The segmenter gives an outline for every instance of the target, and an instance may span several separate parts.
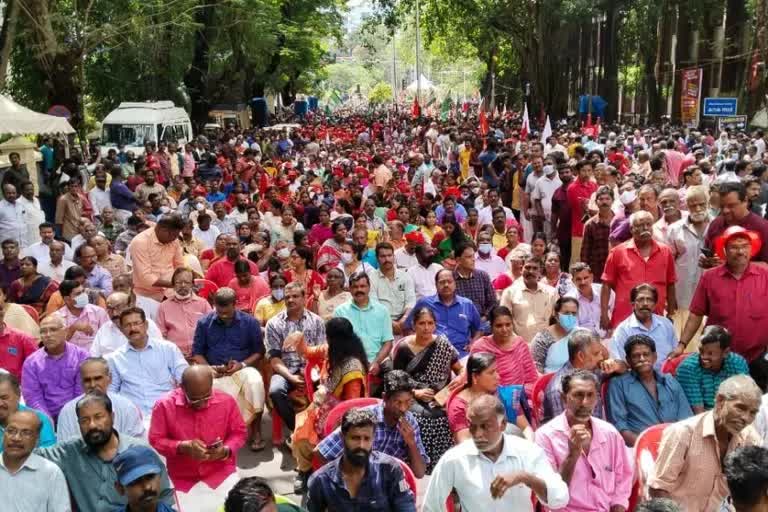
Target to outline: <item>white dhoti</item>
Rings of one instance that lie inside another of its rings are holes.
[[[204,482],[199,482],[186,493],[175,491],[180,508],[180,512],[218,511],[225,501],[228,493],[240,479],[239,473],[233,473],[216,488],[214,489],[210,487]]]
[[[224,392],[235,398],[245,423],[249,425],[254,418],[254,415],[263,411],[265,400],[265,390],[261,375],[255,368],[247,367],[231,375],[214,379],[214,388]]]

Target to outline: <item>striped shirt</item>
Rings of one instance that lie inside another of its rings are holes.
[[[296,351],[283,352],[283,343],[289,334],[296,331],[302,332],[305,341],[308,346],[315,346],[325,342],[325,324],[319,316],[305,309],[299,321],[289,320],[287,311],[283,310],[268,321],[266,327],[266,346],[269,358],[280,357],[287,368],[294,374],[298,373],[303,369],[305,362]]]
[[[716,391],[721,383],[728,378],[735,375],[749,375],[749,366],[745,359],[736,353],[730,352],[726,356],[722,363],[720,370],[716,372],[701,367],[699,354],[695,353],[686,358],[679,366],[676,373],[677,380],[685,393],[691,407],[702,406],[711,410],[714,406]]]

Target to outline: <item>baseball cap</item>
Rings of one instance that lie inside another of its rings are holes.
[[[158,464],[158,458],[154,451],[149,447],[140,445],[134,445],[119,454],[113,459],[113,466],[116,471],[119,483],[124,486],[130,484],[147,475],[162,473],[162,469]]]

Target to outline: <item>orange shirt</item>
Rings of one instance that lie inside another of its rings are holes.
[[[149,297],[159,301],[163,299],[166,288],[152,286],[159,279],[170,281],[173,273],[176,268],[185,266],[182,249],[180,242],[176,240],[165,245],[159,241],[155,233],[155,229],[147,229],[136,236],[129,245],[129,249],[133,267],[133,278],[134,290],[136,294]]]

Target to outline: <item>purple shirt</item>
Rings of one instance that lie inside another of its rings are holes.
[[[103,294],[105,298],[113,292],[112,277],[111,273],[101,266],[96,264],[89,274],[88,272],[87,275],[86,280],[90,288],[98,288]]]
[[[98,306],[87,304],[78,317],[71,312],[66,305],[56,312],[65,320],[66,327],[69,327],[79,321],[83,321],[89,324],[93,329],[93,334],[89,335],[81,331],[76,331],[68,341],[87,351],[89,351],[95,335],[101,326],[109,322],[110,320],[105,310]]]
[[[62,355],[55,357],[49,356],[44,348],[39,349],[29,356],[23,366],[23,374],[21,386],[25,402],[28,407],[36,409],[55,419],[65,404],[82,393],[79,371],[79,365],[89,356],[86,351],[70,343],[66,343],[65,351]]]

